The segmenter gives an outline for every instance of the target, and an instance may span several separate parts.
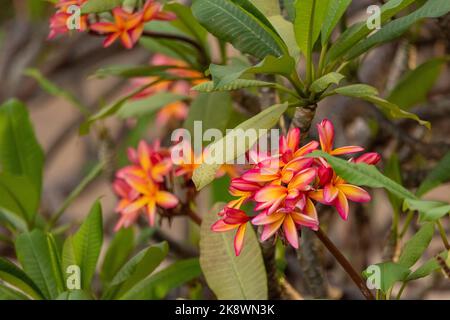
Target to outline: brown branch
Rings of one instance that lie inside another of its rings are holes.
[[[320,229],[315,232],[316,235],[328,250],[336,259],[350,277],[360,290],[361,292],[367,300],[374,300],[373,295],[367,287],[365,282],[358,272],[354,269],[350,263],[340,251],[333,243],[323,231]]]

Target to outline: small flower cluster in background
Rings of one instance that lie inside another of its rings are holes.
[[[318,230],[319,222],[315,206],[317,202],[330,206],[334,206],[345,221],[348,217],[349,209],[348,201],[361,202],[368,202],[371,198],[368,192],[358,186],[348,184],[336,174],[324,158],[304,157],[319,148],[319,143],[313,140],[300,148],[300,131],[292,128],[287,135],[280,138],[279,153],[264,157],[256,155],[258,159],[257,164],[238,177],[233,179],[229,188],[230,194],[237,197],[226,205],[224,209],[219,213],[220,219],[212,226],[212,230],[218,232],[237,230],[234,244],[236,256],[240,254],[243,246],[244,235],[248,222],[258,226],[262,226],[261,240],[265,241],[276,234],[295,248],[298,248],[298,228],[303,227]],[[334,128],[332,123],[326,119],[317,125],[320,141],[320,146],[323,151],[335,156],[361,152],[363,148],[356,146],[349,146],[333,149],[334,137]],[[350,161],[376,164],[381,160],[378,153],[367,153]],[[260,212],[255,216],[250,216],[240,207],[246,202],[251,202],[254,206],[254,210]]]
[[[176,18],[175,14],[162,11],[161,4],[153,0],[147,0],[141,9],[133,12],[127,10],[121,7],[117,7],[111,10],[111,19],[102,19],[98,22],[96,21],[98,17],[93,17],[95,21],[93,24],[88,14],[84,14],[80,16],[80,28],[76,31],[88,31],[106,36],[103,43],[104,47],[108,47],[117,40],[120,40],[124,47],[128,49],[132,49],[143,33],[145,23],[155,20],[172,20]],[[85,4],[89,0],[59,0],[55,5],[57,12],[50,18],[50,32],[48,38],[51,39],[59,34],[63,34],[70,31],[67,24],[72,15],[68,12],[68,8],[73,5],[80,7]]]

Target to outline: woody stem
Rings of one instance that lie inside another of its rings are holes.
[[[374,298],[363,279],[360,275],[353,267],[350,263],[340,251],[333,243],[323,231],[320,229],[314,233],[318,238],[335,258],[356,285],[367,300],[374,300]]]

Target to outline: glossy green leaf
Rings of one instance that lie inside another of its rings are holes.
[[[102,281],[107,283],[111,281],[114,276],[127,261],[131,254],[134,248],[134,232],[133,228],[122,228],[115,234],[109,245],[102,264],[101,271],[101,277]]]
[[[434,58],[422,64],[415,69],[406,74],[395,86],[390,93],[387,99],[389,101],[396,104],[402,108],[407,110],[413,106],[426,100],[429,92],[433,87],[439,76],[442,70],[442,66],[449,60],[446,58]]]
[[[145,77],[156,76],[163,77],[166,75],[165,71],[169,70],[178,69],[184,69],[176,66],[166,65],[139,66],[129,65],[114,65],[98,69],[94,74],[95,77],[102,78],[109,76],[116,76],[126,78],[141,77]]]
[[[344,32],[333,45],[328,52],[326,61],[329,62],[334,61],[339,58],[351,49],[373,31],[369,29],[367,25],[366,20],[365,20],[353,25]],[[380,20],[382,25],[386,24],[390,19],[409,6],[417,0],[390,0],[381,7],[381,15]]]
[[[287,109],[287,103],[272,106],[266,109],[257,115],[242,123],[234,129],[229,132],[221,139],[211,144],[205,153],[205,161],[194,171],[193,179],[198,191],[214,180],[215,175],[221,164],[230,162],[244,154],[248,149],[254,145],[261,136],[265,133],[265,129],[270,129],[278,122],[281,116]]]
[[[434,257],[425,262],[424,264],[419,267],[408,276],[406,280],[407,281],[417,280],[418,279],[423,278],[429,275],[433,272],[441,269],[441,266],[435,257]],[[449,256],[447,251],[443,251],[438,255],[445,260]]]
[[[124,119],[129,118],[140,117],[150,115],[155,113],[161,109],[169,104],[188,99],[188,97],[183,95],[166,92],[158,92],[148,97],[136,100],[129,100],[123,104],[117,112],[117,116]]]
[[[222,91],[233,91],[241,89],[257,87],[275,87],[277,84],[268,82],[256,80],[241,79],[237,79],[229,83],[216,89],[214,87],[214,82],[210,81],[199,84],[191,88],[191,90],[202,92],[206,92],[208,93],[217,91],[221,92]]]
[[[47,233],[46,235],[47,239],[47,243],[49,250],[50,257],[50,261],[53,273],[57,288],[58,292],[61,292],[65,291],[66,287],[64,280],[62,265],[62,260],[59,249],[57,246],[55,238],[52,234]]]
[[[57,280],[53,271],[51,263],[51,256],[47,241],[46,234],[40,230],[36,229],[34,231],[20,234],[16,239],[15,246],[18,259],[24,271],[40,290],[45,299],[51,299],[57,297],[59,293],[57,286]]]
[[[434,223],[427,223],[422,226],[418,232],[407,242],[402,249],[401,254],[399,258],[398,263],[408,268],[412,267],[420,258],[429,245],[433,237],[434,231]]]
[[[202,93],[197,96],[190,106],[188,115],[183,125],[184,128],[188,129],[191,134],[192,139],[200,138],[193,135],[200,134],[202,135],[205,130],[212,129],[219,129],[221,132],[225,131],[232,109],[232,100],[230,94],[226,92],[216,92],[212,93]],[[194,121],[201,121],[202,128],[201,133],[194,132]]]
[[[88,215],[76,233],[65,240],[63,251],[63,269],[66,270],[68,266],[73,265],[79,266],[81,271],[81,288],[86,290],[90,289],[92,282],[92,278],[95,272],[103,240],[103,234],[102,211],[100,202],[96,201],[93,205]]]
[[[262,60],[269,55],[278,57],[283,55],[283,49],[277,35],[270,29],[249,13],[230,1],[224,0],[196,0],[192,6],[192,10],[194,15],[201,24],[209,31],[220,39],[229,42],[236,48],[242,52],[250,54]]]
[[[211,231],[211,225],[218,220],[217,214],[220,210],[220,206],[215,206],[203,219],[200,236],[200,264],[208,285],[215,294],[219,300],[264,300],[268,298],[267,278],[259,243],[251,226],[247,227],[245,234],[243,251],[236,258],[233,246],[234,241],[235,231],[231,230],[227,232],[220,233]]]
[[[125,264],[123,266],[114,277],[111,282],[111,285],[105,293],[104,298],[108,299],[113,298],[120,298],[132,288],[139,283],[153,272],[167,256],[169,248],[166,242],[161,242],[161,243],[151,246],[143,250],[136,255]]]
[[[250,0],[261,13],[267,17],[275,16],[276,15],[280,15],[281,13],[279,2],[278,0]]]
[[[379,271],[380,279],[381,280],[380,285],[381,285],[380,289],[385,295],[389,291],[396,282],[403,281],[407,278],[410,273],[409,269],[403,265],[392,262],[385,262],[374,265],[379,267]],[[371,275],[368,271],[370,269],[366,269],[363,274],[366,278]]]
[[[346,10],[351,3],[351,0],[334,0],[329,3],[321,31],[321,42],[323,47],[327,43],[330,38],[333,31],[336,26],[345,13]]]
[[[0,300],[28,300],[28,298],[22,293],[14,289],[9,287],[2,284],[0,284]]]
[[[399,184],[402,185],[402,178],[400,169],[400,165],[398,157],[399,156],[395,153],[394,152],[388,160],[385,166],[384,173],[386,176],[394,181]],[[402,200],[390,192],[388,192],[388,196],[391,204],[393,208],[394,212],[400,212],[402,205]]]
[[[294,26],[292,22],[286,19],[281,15],[275,15],[268,18],[271,24],[275,29],[287,47],[289,53],[291,57],[293,57],[295,61],[298,61],[300,57],[300,50],[297,44],[295,35],[294,30]]]
[[[92,298],[89,294],[82,290],[73,290],[69,291],[66,291],[60,294],[55,300],[92,300]]]
[[[420,221],[435,221],[441,218],[450,212],[450,206],[448,203],[436,201],[419,200],[407,199],[403,205],[404,209],[419,211],[420,215]]]
[[[337,175],[341,176],[346,181],[351,184],[376,188],[385,188],[395,195],[402,199],[415,199],[416,196],[399,184],[380,173],[375,166],[362,163],[351,163],[347,161],[330,155],[322,151],[315,151],[307,157],[322,157],[326,159],[328,163],[332,166]]]
[[[409,15],[402,17],[396,19],[384,26],[377,32],[371,36],[355,45],[346,55],[345,58],[349,60],[354,58],[367,51],[373,47],[391,41],[400,36],[410,28],[415,23],[426,18],[436,18],[447,14],[450,10],[450,2],[446,0],[427,0],[424,5]]]
[[[444,183],[450,180],[450,152],[447,152],[446,154],[433,169],[422,182],[419,187],[416,193],[419,197],[425,194],[429,191],[443,183]]]
[[[81,13],[84,14],[95,13],[99,13],[112,10],[113,9],[119,6],[121,6],[124,0],[88,0],[82,7]]]
[[[313,82],[310,87],[310,90],[315,93],[319,93],[325,91],[330,85],[335,84],[339,84],[341,80],[345,78],[345,76],[339,73],[335,72],[331,72],[321,77]]]
[[[35,299],[42,299],[43,296],[40,290],[27,274],[14,264],[8,260],[0,257],[0,279],[5,282],[19,289],[31,297]]]
[[[168,294],[170,290],[174,289],[189,281],[193,280],[201,275],[201,269],[197,258],[194,259],[182,260],[176,262],[170,265],[170,266],[159,272],[146,278],[138,283],[122,297],[119,299],[130,300],[142,300],[163,299]]]

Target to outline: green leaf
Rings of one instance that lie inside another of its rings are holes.
[[[245,64],[238,64],[225,66],[212,64],[210,66],[210,71],[215,85],[215,89],[218,89],[227,85],[244,75],[253,74],[279,74],[285,76],[289,76],[295,68],[295,60],[291,57],[286,55],[278,58],[272,56],[268,56],[260,63],[254,66],[249,67]]]
[[[247,120],[239,125],[234,129],[230,131],[221,139],[209,145],[205,155],[205,160],[194,172],[193,179],[198,191],[214,180],[215,175],[221,164],[231,162],[235,159],[244,154],[249,148],[253,146],[264,133],[265,129],[270,129],[278,122],[282,114],[287,110],[288,103],[274,105],[266,109],[255,116]]]
[[[349,60],[354,58],[374,47],[392,40],[400,36],[410,28],[415,23],[426,18],[436,18],[447,14],[450,10],[450,2],[446,0],[428,0],[423,6],[409,15],[396,19],[384,26],[377,32],[373,35],[355,45],[348,53],[345,57]]]
[[[300,50],[297,44],[295,35],[294,31],[294,27],[291,21],[286,20],[282,15],[275,15],[268,18],[271,24],[275,29],[287,47],[289,53],[291,57],[293,57],[295,61],[298,61],[300,57]]]
[[[118,116],[123,119],[129,118],[146,116],[155,113],[160,109],[169,104],[188,99],[188,97],[183,95],[166,92],[158,92],[148,97],[140,99],[134,100],[130,100],[124,103],[117,112]]]
[[[252,15],[240,7],[227,0],[196,0],[192,6],[192,10],[194,15],[201,24],[209,31],[220,39],[231,43],[237,49],[243,53],[247,53],[253,55],[261,60],[270,55],[278,57],[283,55],[284,47],[280,45],[281,39],[269,28]]]
[[[381,281],[380,285],[381,285],[380,289],[385,295],[395,283],[399,281],[403,281],[409,276],[410,270],[406,267],[400,264],[392,262],[385,262],[374,265],[379,267]],[[367,278],[370,274],[367,268],[362,274]]]
[[[122,5],[123,1],[124,0],[89,0],[82,6],[81,11],[82,14],[97,13],[99,13],[112,10],[113,9]]]
[[[92,300],[92,298],[89,294],[82,290],[69,290],[71,291],[66,291],[60,294],[55,300]]]
[[[400,169],[400,165],[397,153],[393,153],[386,164],[385,168],[384,173],[386,176],[394,181],[399,184],[402,185],[402,178]],[[394,212],[398,213],[401,209],[402,203],[403,201],[399,198],[390,192],[388,192],[388,196],[391,204],[394,210]]]
[[[264,16],[269,17],[277,15],[280,15],[281,13],[279,2],[278,0],[250,0],[254,5]]]
[[[194,135],[198,134],[202,135],[205,130],[212,129],[217,129],[224,133],[232,110],[232,100],[230,94],[226,92],[216,92],[212,93],[200,93],[190,106],[188,116],[185,121],[183,127],[189,130],[191,136],[195,139]],[[201,121],[202,128],[201,133],[194,132],[194,121]]]
[[[66,239],[63,249],[63,269],[67,270],[68,266],[73,265],[79,266],[81,271],[81,288],[87,290],[91,287],[92,278],[95,272],[103,240],[103,234],[102,211],[100,202],[96,201],[92,207],[88,216],[75,234]]]
[[[182,260],[174,263],[165,269],[157,273],[146,278],[138,283],[122,297],[119,299],[128,300],[142,300],[163,299],[168,294],[170,290],[174,289],[189,281],[193,280],[201,275],[201,269],[197,258]]]
[[[49,249],[50,257],[50,261],[52,269],[58,292],[63,292],[66,288],[64,281],[63,271],[62,266],[62,261],[59,249],[58,248],[55,239],[53,235],[48,233],[46,234],[47,240],[47,244]]]
[[[25,295],[20,292],[2,284],[0,284],[0,300],[28,300],[28,299]]]
[[[405,118],[414,120],[423,125],[429,129],[431,125],[428,121],[424,121],[420,119],[417,115],[403,110],[395,104],[385,100],[377,96],[378,92],[376,89],[370,86],[361,84],[355,84],[357,85],[352,85],[338,88],[334,90],[335,93],[340,94],[346,96],[359,98],[372,103],[376,105],[388,116],[393,119],[400,119]]]
[[[326,13],[324,22],[323,23],[321,31],[321,42],[323,47],[327,43],[334,29],[344,14],[346,10],[351,3],[351,0],[335,0],[331,1],[327,9],[327,13]]]
[[[319,93],[325,91],[330,85],[335,84],[339,84],[342,79],[346,77],[345,76],[339,73],[335,72],[331,72],[314,81],[310,86],[310,90],[315,93]]]
[[[310,56],[315,43],[319,36],[328,8],[330,0],[297,0],[295,5],[296,9],[296,17],[294,23],[294,28],[298,46],[308,60]]]
[[[267,278],[260,248],[258,241],[252,227],[248,226],[245,234],[244,243],[244,247],[240,255],[236,257],[233,246],[235,231],[221,232],[220,233],[211,231],[211,225],[217,221],[217,213],[221,210],[217,204],[203,219],[200,234],[200,263],[203,273],[210,288],[220,300],[264,300],[268,298]]]
[[[387,100],[398,105],[403,109],[407,110],[419,103],[426,101],[428,92],[432,89],[442,70],[442,66],[448,61],[448,58],[434,58],[422,64],[415,69],[406,74],[396,85],[389,94]]]
[[[418,211],[420,212],[420,221],[435,221],[441,218],[450,212],[450,204],[443,202],[433,201],[419,200],[407,199],[403,204],[404,209],[408,209]]]
[[[369,29],[367,25],[366,20],[365,20],[352,26],[345,31],[338,39],[333,45],[328,52],[326,60],[328,63],[336,60],[346,53],[347,51],[351,49],[373,31]],[[381,18],[380,16],[381,24],[383,25],[400,12],[415,2],[417,0],[390,0],[381,7]]]
[[[410,281],[415,280],[426,277],[434,271],[441,270],[441,266],[435,257],[427,261],[422,265],[410,274],[409,275],[406,279],[406,281]],[[448,256],[448,251],[444,251],[439,254],[439,256],[445,260]]]
[[[416,194],[420,197],[427,193],[429,191],[443,183],[444,183],[450,180],[450,152],[447,152],[446,154],[437,165],[427,176],[423,182],[422,182],[417,191]]]
[[[0,279],[9,284],[19,289],[31,297],[35,299],[42,299],[43,296],[40,290],[32,280],[28,277],[29,276],[14,264],[8,260],[0,257]]]
[[[132,252],[134,248],[134,232],[133,228],[122,228],[115,234],[108,248],[103,261],[101,269],[101,278],[103,282],[107,283],[111,281],[114,276],[127,261]]]
[[[408,268],[412,267],[420,258],[429,245],[433,237],[434,231],[434,223],[427,223],[420,228],[420,229],[405,245],[399,258],[398,263]]]
[[[233,91],[241,89],[259,87],[275,87],[277,84],[268,82],[256,80],[241,79],[237,79],[229,83],[216,89],[214,87],[214,82],[210,81],[199,84],[191,88],[191,90],[208,93],[216,91]]]
[[[11,196],[17,199],[21,199],[28,198],[29,202],[26,203],[19,201],[24,213],[26,212],[26,217],[29,222],[33,221],[38,208],[42,185],[42,175],[44,160],[44,155],[42,150],[36,139],[26,108],[22,103],[17,100],[10,100],[0,106],[0,171],[2,175],[0,183],[3,187],[14,193]],[[26,190],[31,192],[31,196],[20,195],[20,190],[16,188],[19,184]],[[0,205],[4,202],[2,198]]]
[[[104,298],[120,298],[131,289],[154,271],[166,257],[169,249],[167,242],[161,242],[161,243],[151,246],[141,251],[125,264],[114,277],[111,283],[111,287],[106,292]]]
[[[32,78],[37,81],[41,88],[51,95],[56,97],[60,97],[67,101],[77,108],[80,112],[86,115],[89,114],[89,110],[84,106],[78,98],[71,93],[63,89],[43,76],[41,72],[37,69],[30,68],[26,70],[24,74]]]
[[[326,159],[328,163],[332,166],[337,175],[341,176],[346,181],[351,184],[376,188],[384,188],[392,193],[402,199],[416,199],[416,196],[399,184],[380,173],[375,166],[362,163],[352,163],[330,155],[322,151],[315,151],[306,157],[322,157]]]
[[[95,72],[94,76],[99,78],[103,78],[109,76],[116,76],[126,78],[141,77],[145,77],[156,76],[163,77],[166,75],[165,71],[169,70],[178,69],[186,69],[175,66],[167,65],[138,66],[128,65],[115,65],[99,69]]]
[[[51,263],[51,256],[47,241],[46,234],[40,230],[37,229],[31,232],[20,234],[17,238],[15,244],[18,259],[25,272],[39,288],[42,294],[45,299],[52,299],[58,296],[57,280],[55,278]]]

